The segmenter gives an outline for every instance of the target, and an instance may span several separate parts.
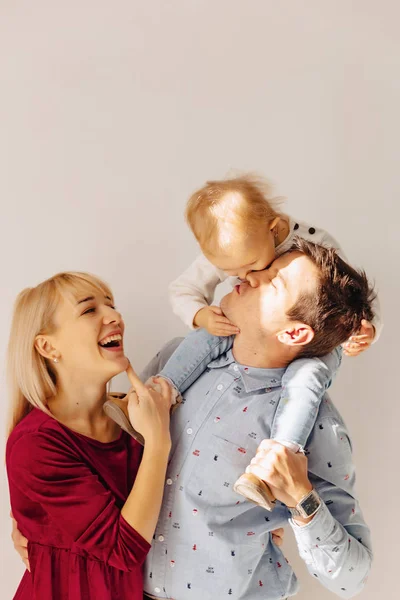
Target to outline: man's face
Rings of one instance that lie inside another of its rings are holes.
[[[274,334],[289,327],[291,323],[286,313],[291,309],[302,294],[312,293],[317,289],[318,279],[318,270],[312,261],[306,256],[299,252],[291,252],[283,255],[274,261],[269,268],[262,271],[252,272],[247,275],[247,281],[235,287],[233,291],[222,299],[221,307],[225,314],[240,330],[242,335],[248,335],[253,337],[257,333],[261,335]]]

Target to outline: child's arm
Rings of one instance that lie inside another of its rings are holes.
[[[284,442],[296,452],[299,448],[303,450],[314,425],[322,398],[337,372],[341,362],[342,353],[341,348],[336,348],[333,352],[321,358],[301,358],[294,361],[287,368],[282,380],[282,391],[271,432],[271,437],[280,442]]]
[[[227,278],[227,275],[213,265],[201,254],[197,258],[179,277],[170,284],[169,289],[170,300],[174,313],[181,318],[189,328],[194,329],[195,326],[193,321],[196,314],[201,309],[210,305],[213,299],[216,286]]]
[[[169,359],[162,370],[159,375],[170,381],[182,395],[206,369],[209,363],[217,358],[232,347],[234,336],[220,337],[211,335],[204,329],[199,329],[189,334],[181,343]]]

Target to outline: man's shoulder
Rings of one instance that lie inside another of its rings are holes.
[[[337,422],[340,426],[346,427],[343,417],[334,403],[328,393],[325,393],[321,402],[318,413],[317,419],[331,419]]]
[[[352,478],[353,471],[352,444],[348,429],[339,411],[326,393],[322,400],[315,424],[307,443],[306,448],[306,453],[308,457],[308,466],[309,470],[323,479],[337,482],[338,478],[342,481],[342,486],[346,486],[346,482]]]

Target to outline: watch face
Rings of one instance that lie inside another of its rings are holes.
[[[311,494],[310,496],[305,499],[301,502],[301,506],[307,515],[308,516],[312,515],[317,509],[319,507],[320,503],[319,499],[314,496],[314,494]]]

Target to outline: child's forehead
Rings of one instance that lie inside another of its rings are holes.
[[[265,244],[265,236],[260,239],[256,237],[247,235],[242,235],[234,239],[226,247],[214,249],[214,256],[225,261],[232,260],[243,263],[247,262],[248,257],[253,255],[253,260],[256,260],[260,251]]]

